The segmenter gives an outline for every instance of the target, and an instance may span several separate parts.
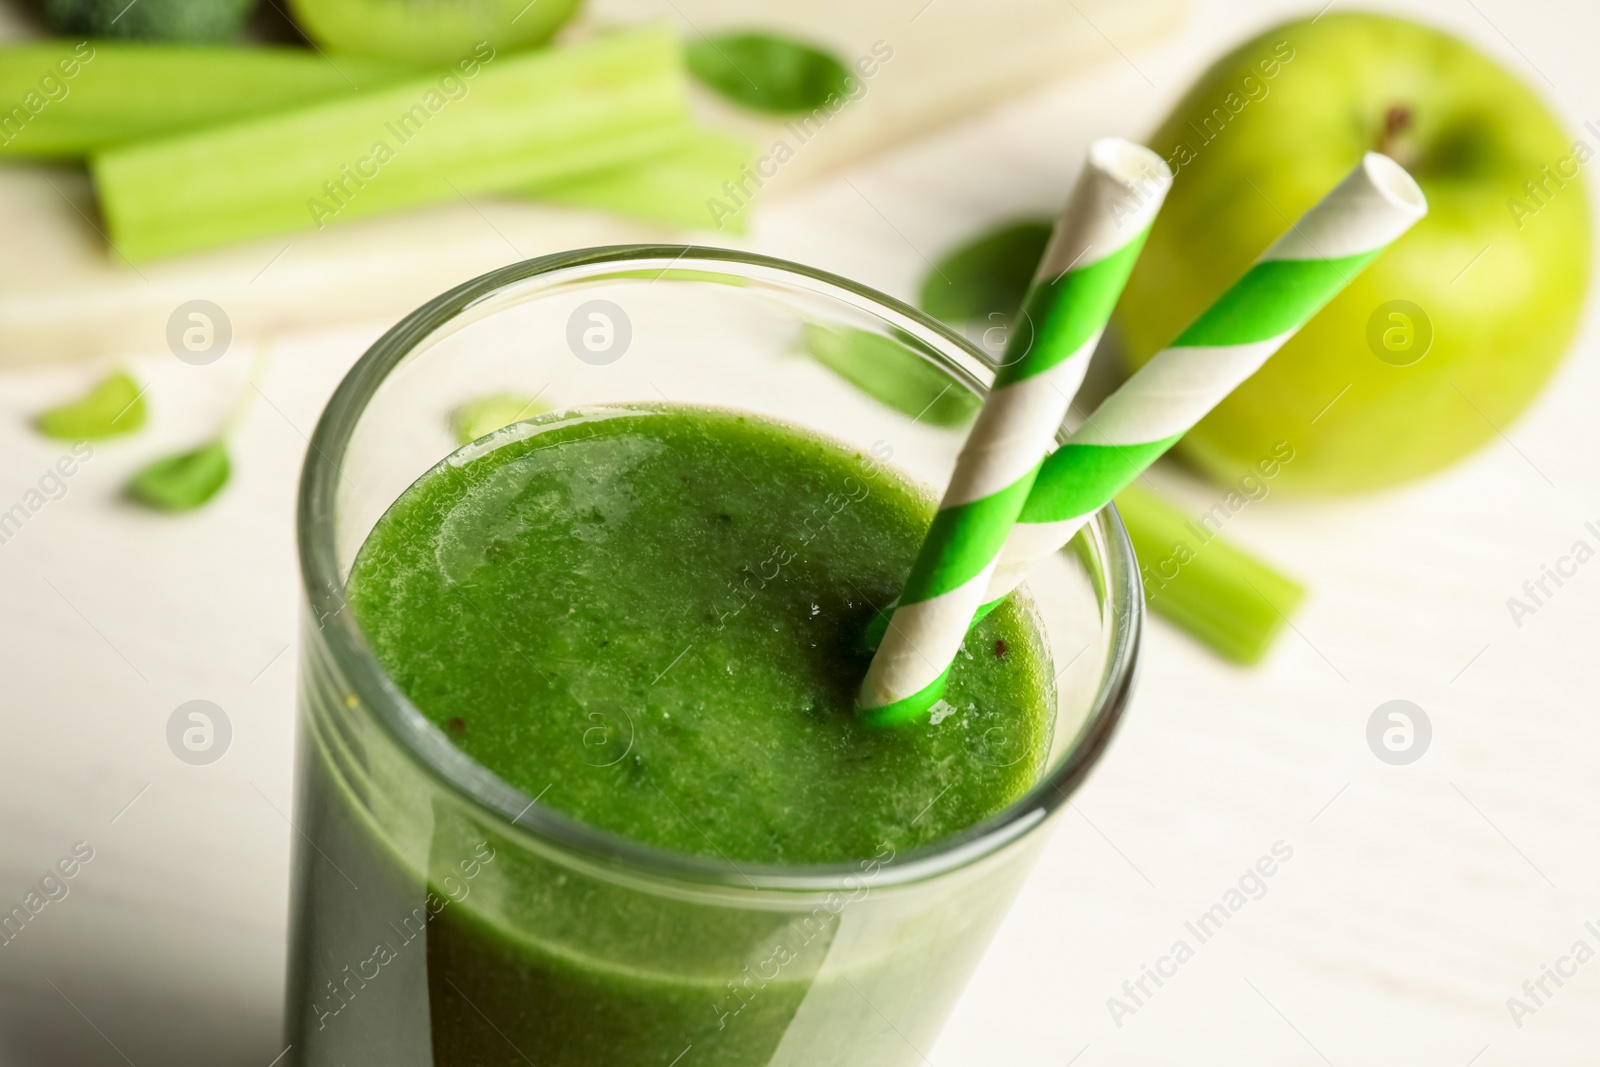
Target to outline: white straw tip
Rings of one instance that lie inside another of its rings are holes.
[[[1413,176],[1402,166],[1388,155],[1370,151],[1363,156],[1362,169],[1370,185],[1394,207],[1415,219],[1419,219],[1427,213],[1428,207],[1425,195]]]
[[[1089,166],[1129,189],[1144,193],[1165,192],[1173,180],[1173,175],[1164,160],[1152,150],[1122,138],[1109,137],[1096,140],[1089,149]]]
[[[1125,138],[1101,138],[1091,144],[1086,162],[1058,222],[1036,273],[1036,282],[1050,282],[1072,269],[1086,267],[1117,252],[1146,232],[1171,187],[1172,173],[1159,155]]]

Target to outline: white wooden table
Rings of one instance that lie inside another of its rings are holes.
[[[1262,501],[1234,517],[1227,532],[1307,580],[1314,594],[1269,662],[1252,672],[1229,667],[1158,621],[1151,629],[1137,704],[1107,759],[1077,799],[938,1046],[924,1052],[937,1067],[1186,1064],[1560,1065],[1593,1062],[1600,1025],[1600,961],[1586,961],[1517,1026],[1506,1005],[1581,940],[1600,951],[1600,670],[1600,564],[1585,567],[1518,629],[1505,602],[1600,520],[1600,340],[1591,324],[1549,392],[1502,440],[1444,475],[1405,490],[1339,504]],[[386,324],[374,323],[284,338],[236,444],[237,479],[214,505],[192,518],[163,518],[118,503],[117,490],[142,461],[206,435],[247,370],[247,342],[210,367],[191,367],[164,353],[131,359],[158,411],[143,435],[100,447],[0,551],[0,911],[81,840],[95,855],[0,955],[0,1065],[267,1064],[278,1054],[287,886],[296,592],[290,505],[305,436],[339,377]],[[1055,209],[1087,140],[1104,133],[1143,134],[1212,55],[1275,19],[1281,5],[1202,0],[1180,32],[1157,48],[1131,48],[1091,77],[1063,84],[769,205],[747,244],[911,296],[929,257],[990,221]],[[1475,40],[1554,100],[1573,129],[1600,115],[1600,73],[1591,61],[1600,11],[1554,0],[1439,0],[1400,5]],[[62,451],[25,428],[32,412],[87,383],[91,370],[66,365],[0,376],[0,511],[24,496]],[[228,756],[204,768],[174,760],[163,734],[175,706],[199,697],[223,706],[234,728]],[[1366,747],[1365,724],[1378,704],[1399,697],[1424,707],[1435,731],[1428,754],[1412,766],[1387,766]],[[1279,841],[1293,856],[1203,945],[1186,930]],[[1106,1004],[1182,938],[1196,951],[1118,1020]],[[1215,490],[1164,471],[1174,494],[1204,509]]]

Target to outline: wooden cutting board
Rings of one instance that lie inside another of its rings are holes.
[[[570,248],[635,241],[685,239],[714,244],[737,243],[724,232],[674,233],[630,220],[511,199],[476,197],[315,232],[295,233],[150,263],[128,264],[105,245],[89,181],[79,167],[0,164],[0,365],[161,351],[173,311],[190,300],[207,299],[225,310],[236,337],[346,321],[396,317],[446,288],[508,262]],[[1065,77],[1122,49],[1133,48],[1176,24],[1185,0],[812,0],[803,4],[761,0],[592,0],[580,22],[567,31],[577,36],[624,24],[657,21],[675,25],[686,38],[756,27],[814,41],[851,63],[872,56],[861,97],[825,121],[777,122],[753,118],[702,92],[695,103],[707,121],[747,135],[767,173],[754,202],[778,196],[822,174],[972,114],[1035,85]],[[0,4],[0,38],[27,35],[26,22]]]

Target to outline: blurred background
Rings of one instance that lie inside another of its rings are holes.
[[[1433,212],[1124,499],[1153,609],[1140,690],[1118,740],[1071,808],[929,1061],[938,1065],[1583,1063],[1600,1020],[1600,725],[1594,721],[1600,556],[1600,353],[1587,301],[1592,228],[1584,172],[1600,145],[1600,10],[1564,0],[1434,0],[1353,7],[1212,0],[830,0],[806,5],[710,0],[437,3],[379,0],[0,0],[0,727],[0,1064],[272,1064],[280,1054],[292,802],[297,574],[292,533],[297,470],[322,405],[363,349],[416,304],[487,269],[566,248],[678,240],[748,249],[831,270],[919,305],[993,349],[1091,140],[1109,134],[1141,139],[1167,158],[1177,182],[1093,370],[1092,393],[1149,357],[1370,148],[1388,152],[1418,175]],[[887,404],[915,402],[915,388],[814,353]],[[1203,940],[1187,926],[1221,902],[1230,918]],[[481,433],[506,397],[454,414]],[[212,729],[198,744],[182,735],[197,707]]]

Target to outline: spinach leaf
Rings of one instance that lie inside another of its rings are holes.
[[[231,466],[225,443],[220,438],[196,449],[161,458],[142,468],[129,483],[128,491],[131,498],[153,508],[170,511],[187,511],[198,507],[213,497],[229,479]]]
[[[809,355],[868,395],[894,409],[926,423],[944,427],[958,427],[969,421],[980,407],[979,399],[913,348],[894,338],[851,327],[833,327],[812,323],[805,326],[803,344]]]
[[[140,387],[128,374],[119,371],[102,380],[80,398],[45,411],[36,417],[35,427],[48,437],[70,442],[98,440],[135,432],[145,424],[147,413]]]
[[[966,243],[944,257],[924,279],[918,301],[921,309],[955,327],[967,323],[988,323],[993,313],[1008,321],[1016,314],[1050,237],[1052,226],[1050,220],[1023,220],[1001,226]]]
[[[735,103],[752,110],[776,114],[789,114],[811,111],[825,105],[831,97],[846,98],[855,82],[848,68],[835,56],[802,42],[758,32],[741,32],[700,39],[687,45],[686,56],[690,72],[704,84]]]

